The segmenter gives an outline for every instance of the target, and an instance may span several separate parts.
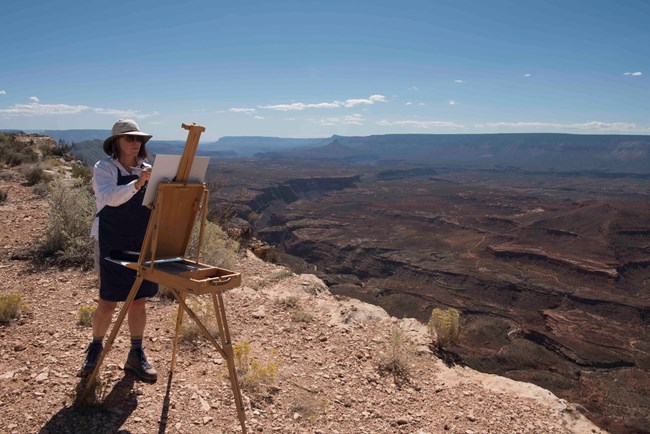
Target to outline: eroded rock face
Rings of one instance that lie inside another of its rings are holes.
[[[351,296],[383,306],[392,316],[428,320],[432,307],[451,306],[462,311],[463,331],[459,345],[454,349],[470,367],[541,385],[560,395],[583,404],[594,419],[615,432],[626,432],[625,424],[648,430],[650,422],[638,413],[650,414],[650,338],[647,325],[650,311],[650,210],[647,204],[647,187],[640,183],[626,190],[618,180],[604,187],[612,191],[596,194],[592,180],[571,181],[571,188],[558,180],[500,179],[478,184],[469,182],[465,174],[441,179],[408,179],[358,183],[356,188],[321,197],[319,201],[297,200],[280,211],[275,209],[274,226],[261,229],[259,236],[313,265],[335,293]]]

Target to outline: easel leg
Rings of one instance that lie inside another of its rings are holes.
[[[174,372],[175,367],[176,363],[176,358],[179,338],[180,332],[182,326],[184,311],[181,304],[179,303],[176,322],[175,333],[173,342],[172,357],[170,372]],[[180,297],[185,303],[187,290],[185,289],[180,291]]]
[[[225,321],[225,312],[223,305],[217,306],[218,300],[213,293],[213,302],[220,332],[221,340],[227,343],[228,352],[219,344],[209,332],[205,326],[191,309],[187,305],[176,289],[170,288],[170,289],[181,306],[191,318],[195,322],[206,338],[210,341],[220,354],[226,361],[228,366],[231,383],[238,415],[243,434],[246,434],[245,414],[234,363],[234,358],[227,325],[222,323],[222,317]],[[218,298],[222,301],[221,297]]]
[[[243,433],[247,433],[245,423],[246,418],[238,380],[234,360],[234,356],[225,310],[223,299],[221,293],[216,294],[211,292],[215,315],[219,329],[219,333],[223,351],[226,355],[226,359],[237,411]]]
[[[84,393],[87,394],[93,386],[102,364],[106,356],[110,350],[123,321],[138,291],[144,279],[143,277],[138,276],[135,281],[124,304],[121,309],[117,319],[111,330],[111,332],[104,348],[91,375],[89,376]]]

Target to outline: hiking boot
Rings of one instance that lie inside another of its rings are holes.
[[[87,355],[84,363],[81,368],[77,372],[77,377],[83,377],[87,376],[91,374],[95,368],[98,360],[103,349],[103,346],[101,342],[91,342],[88,346],[86,350]]]
[[[124,366],[124,371],[130,371],[142,380],[153,382],[157,381],[157,371],[151,366],[146,357],[142,348],[136,348],[129,351],[127,360]]]

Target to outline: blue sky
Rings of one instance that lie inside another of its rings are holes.
[[[203,137],[213,139],[228,135],[256,135],[297,137],[407,133],[565,132],[583,134],[650,134],[650,2],[630,0],[408,1],[233,1],[32,2],[3,1],[2,37],[0,41],[0,129],[109,129],[118,118],[132,118],[158,139],[185,139],[180,123],[193,121],[207,127]]]

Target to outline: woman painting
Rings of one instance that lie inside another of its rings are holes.
[[[96,199],[97,213],[90,234],[95,240],[95,267],[99,270],[100,280],[99,302],[92,320],[93,338],[87,349],[86,360],[77,375],[88,376],[94,369],[103,348],[103,339],[110,325],[117,303],[125,301],[135,280],[135,271],[107,260],[118,252],[140,250],[149,220],[150,209],[142,205],[147,182],[151,174],[151,166],[144,161],[147,155],[145,144],[153,136],[142,132],[134,120],[118,120],[113,126],[111,136],[103,142],[103,151],[110,156],[95,163],[93,175],[93,187]],[[157,373],[147,360],[142,347],[143,336],[146,324],[146,299],[157,293],[157,284],[144,280],[129,309],[127,317],[131,339],[131,346],[124,369],[147,381],[156,381]]]

